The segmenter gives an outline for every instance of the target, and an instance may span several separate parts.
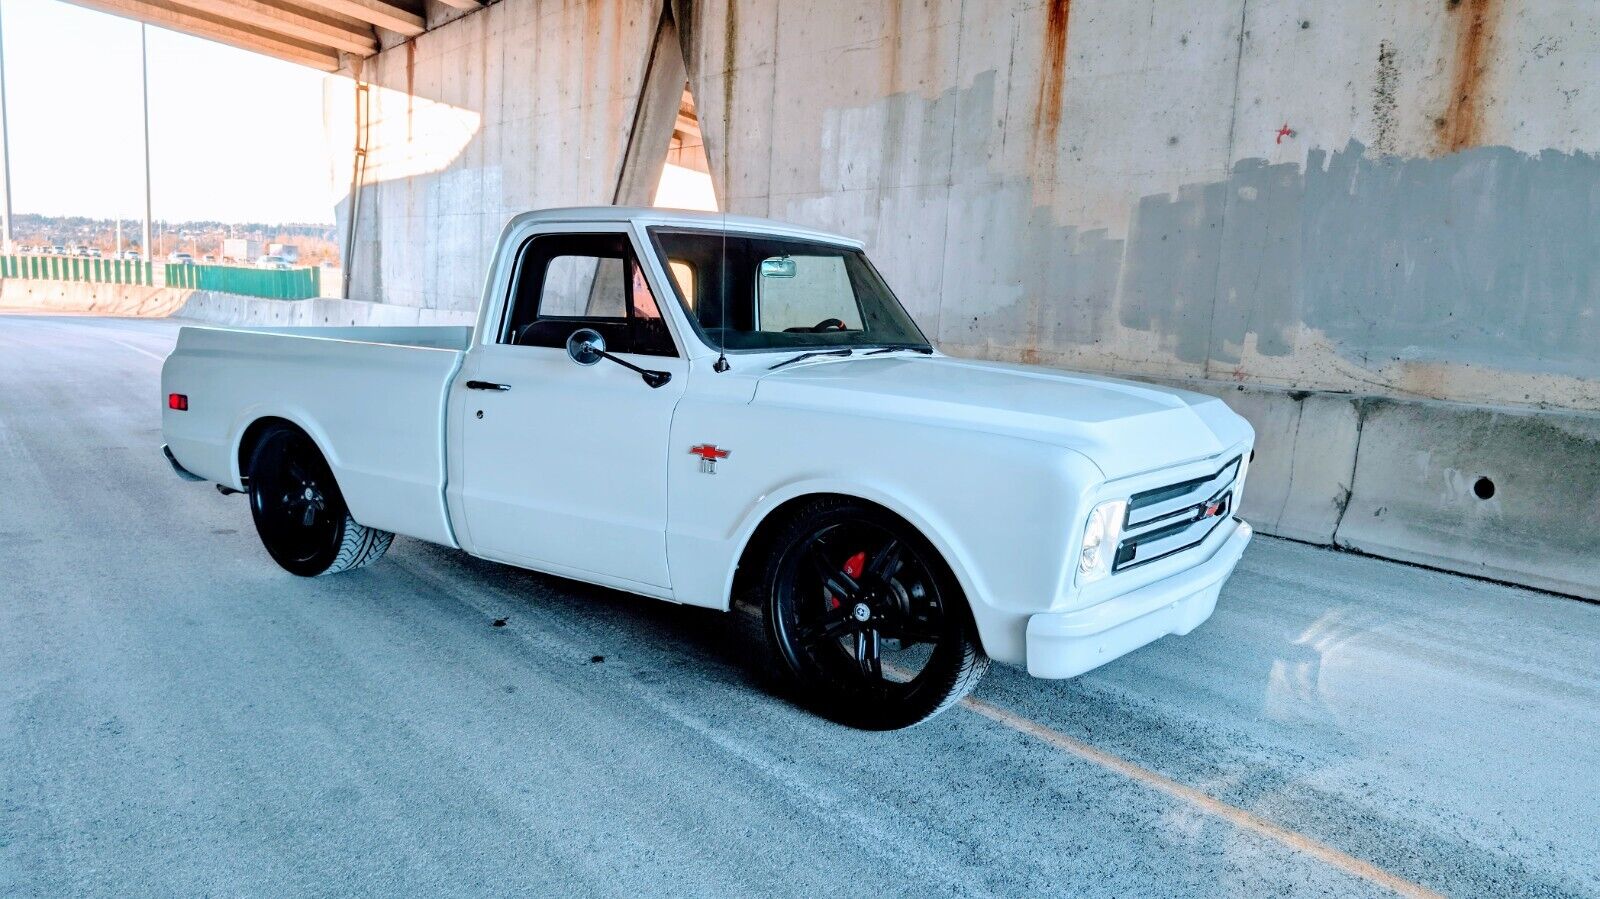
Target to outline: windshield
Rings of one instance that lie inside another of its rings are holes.
[[[822,347],[929,346],[925,338],[862,253],[854,249],[805,240],[654,227],[649,231],[681,304],[708,345],[733,351],[803,349]]]

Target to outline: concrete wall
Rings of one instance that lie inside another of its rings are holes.
[[[1489,403],[1540,403],[1600,411],[1600,315],[1594,314],[1600,263],[1600,117],[1600,6],[1587,3],[1414,2],[1109,2],[716,2],[693,3],[689,61],[713,166],[723,168],[731,209],[818,224],[869,237],[877,260],[945,346],[975,354],[1124,372]]]
[[[612,201],[660,16],[660,0],[505,0],[380,53],[349,74],[369,82],[368,153],[349,295],[412,307],[461,310],[475,307],[497,233],[511,215],[532,208]],[[356,125],[354,80],[335,76],[325,86],[325,116],[335,184],[349,184]],[[347,226],[351,206],[348,196],[336,210],[341,235]]]
[[[1340,5],[1297,0],[671,0],[719,196],[728,207],[860,235],[908,306],[948,351],[1183,383],[1224,396],[1257,425],[1262,448],[1245,514],[1269,532],[1599,597],[1600,564],[1591,540],[1600,488],[1600,216],[1600,5],[1582,0],[1354,0]],[[520,208],[608,202],[652,160],[626,148],[657,137],[635,133],[659,2],[505,0],[382,53],[360,75],[380,85],[371,128],[373,151],[356,249],[356,295],[402,306],[465,311],[475,302],[495,231]],[[353,142],[350,80],[330,80],[330,134],[337,149]],[[1487,500],[1471,490],[1484,477],[1498,488]]]

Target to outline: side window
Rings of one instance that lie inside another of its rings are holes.
[[[686,260],[670,259],[668,265],[669,271],[683,297],[686,304],[691,312],[696,312],[698,308],[698,299],[696,291],[697,281],[694,264]]]
[[[656,299],[641,266],[636,259],[630,258],[627,263],[629,272],[628,310],[632,335],[633,352],[651,355],[676,355],[675,348]]]
[[[613,352],[670,356],[677,355],[660,310],[626,236],[619,234],[544,235],[528,241],[520,252],[505,329],[500,342],[524,346],[563,348],[572,331],[587,327],[600,332]]]
[[[549,260],[540,292],[538,314],[542,317],[592,318],[625,318],[625,290],[621,275],[624,260],[619,258],[590,256],[562,255]]]

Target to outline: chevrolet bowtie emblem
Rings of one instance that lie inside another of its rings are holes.
[[[689,453],[699,458],[700,462],[700,471],[709,474],[715,474],[715,465],[718,460],[725,459],[731,455],[731,451],[723,449],[711,444],[700,444],[690,448]]]

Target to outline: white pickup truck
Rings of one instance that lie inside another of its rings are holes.
[[[966,695],[993,659],[1050,679],[1075,676],[1168,634],[1185,634],[1208,618],[1252,531],[1234,515],[1252,452],[1253,430],[1217,398],[1044,368],[950,358],[934,350],[867,259],[858,241],[770,220],[605,206],[520,214],[503,230],[474,327],[184,329],[162,372],[164,450],[178,474],[246,493],[265,549],[287,571],[308,577],[359,568],[380,558],[398,533],[507,563],[679,603],[723,609],[745,600],[761,610],[775,665],[813,709],[859,728],[900,728],[926,719]]]

